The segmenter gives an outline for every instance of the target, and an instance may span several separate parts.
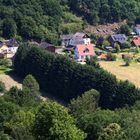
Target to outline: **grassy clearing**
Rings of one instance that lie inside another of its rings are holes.
[[[4,82],[5,84],[6,89],[9,90],[11,87],[16,86],[20,89],[22,89],[22,80],[17,77],[17,76],[13,74],[7,75],[9,74],[0,74],[0,81]]]
[[[117,61],[109,62],[101,61],[100,63],[101,67],[102,67],[106,70],[110,72],[115,75],[116,75],[117,78],[123,80],[128,80],[133,83],[138,87],[140,87],[140,63],[134,63],[134,62],[129,65],[131,66],[126,67],[128,66],[124,66],[125,63],[122,61]]]
[[[12,71],[12,69],[8,67],[6,67],[2,65],[0,65],[0,74],[8,73],[8,72]]]

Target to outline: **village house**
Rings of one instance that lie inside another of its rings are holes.
[[[90,44],[91,43],[91,39],[90,38],[86,33],[82,32],[78,32],[73,35],[65,35],[61,36],[62,44],[63,45],[65,45],[65,47],[76,47],[76,45],[81,44]]]
[[[140,35],[140,24],[137,24],[135,27],[135,31],[137,35]]]
[[[9,40],[5,40],[0,42],[0,56],[2,56],[8,58],[12,58],[15,54],[16,53],[19,46],[19,45],[15,39],[11,39]]]
[[[33,45],[37,45],[36,46],[44,49],[50,52],[55,53],[56,49],[54,45],[46,42],[42,42],[40,43],[33,41],[28,42]]]
[[[88,59],[89,57],[89,59],[95,55],[94,49],[95,45],[93,44],[80,44],[76,45],[74,52],[74,58],[79,61],[85,61],[87,57]]]
[[[73,36],[73,34],[70,34],[66,35],[62,35],[60,36],[62,43],[61,41],[61,45],[64,47],[67,47],[68,46],[70,41]]]
[[[117,43],[121,45],[125,43],[127,43],[127,39],[128,39],[126,35],[124,34],[117,34],[115,35],[111,35],[108,40],[109,40],[109,41],[112,47],[113,46],[114,48],[115,43]]]
[[[136,37],[134,37],[131,43],[132,46],[136,47],[140,47],[140,37],[138,36]]]
[[[43,48],[48,51],[54,53],[55,53],[55,46],[52,44],[45,42],[41,42],[39,45],[39,47]]]

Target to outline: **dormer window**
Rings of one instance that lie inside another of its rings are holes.
[[[89,49],[87,48],[83,51],[85,53],[89,53]]]

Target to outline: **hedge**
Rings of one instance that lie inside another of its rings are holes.
[[[102,69],[98,69],[91,66],[85,65],[84,66],[76,63],[68,58],[60,55],[50,53],[46,51],[45,50],[29,44],[25,43],[26,44],[22,44],[19,48],[17,53],[15,57],[14,65],[16,73],[21,76],[24,77],[29,74],[31,74],[36,78],[40,85],[41,89],[54,96],[69,102],[72,98],[74,98],[91,89],[95,89],[99,91],[101,95],[100,101],[99,105],[103,108],[108,108],[112,109],[120,107],[124,107],[127,103],[127,105],[132,105],[136,102],[135,101],[140,99],[140,90],[134,86],[134,85],[127,81],[121,81],[117,80],[115,76]]]

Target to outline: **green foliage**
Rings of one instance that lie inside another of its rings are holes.
[[[16,0],[11,0],[7,2],[7,0],[5,1],[0,1],[0,20],[1,18],[0,25],[0,36],[2,36],[5,38],[13,38],[11,37],[18,38],[22,38],[26,40],[31,40],[33,39],[37,41],[45,40],[51,43],[59,44],[58,43],[58,39],[59,35],[67,32],[68,33],[72,32],[72,33],[82,29],[83,22],[81,18],[75,16],[72,11],[69,10],[68,3],[67,1],[55,0],[43,0],[45,1],[40,0],[20,1],[20,2]]]
[[[19,107],[18,109],[18,106],[10,102],[6,102],[4,99],[0,98],[0,131],[2,129],[5,122],[9,121],[13,114],[17,111],[18,111]]]
[[[108,40],[104,40],[103,42],[103,46],[110,46],[110,44]]]
[[[118,43],[114,45],[116,52],[117,53],[119,53],[121,51],[120,46]]]
[[[130,49],[131,48],[131,44],[129,43],[125,43],[121,44],[120,48],[121,46],[121,49]]]
[[[29,90],[23,90],[17,88],[17,87],[13,87],[7,92],[6,92],[4,96],[5,100],[12,102],[19,105],[20,106],[26,106],[24,107],[29,106],[27,107],[32,106],[36,106],[40,101],[39,95],[37,93],[33,92],[32,92]]]
[[[99,137],[99,140],[119,140],[125,138],[125,134],[124,133],[121,129],[120,125],[116,123],[113,123],[109,124],[105,129],[104,127],[103,131]]]
[[[138,47],[137,46],[135,50],[134,48],[134,54],[139,54],[140,52],[140,48]]]
[[[84,114],[87,114],[92,113],[97,109],[100,96],[99,92],[93,89],[91,90],[90,90],[86,92],[83,94],[82,94],[81,98],[79,95],[76,99],[72,99],[70,105],[69,104],[70,111],[73,115],[74,116],[78,118],[79,117]]]
[[[35,136],[37,140],[46,140],[46,139],[50,140],[54,139],[61,140],[84,140],[85,136],[85,135],[81,130],[76,127],[74,123],[74,119],[69,115],[67,109],[61,106],[56,103],[50,102],[49,102],[40,106],[35,118],[34,133]]]
[[[130,24],[134,24],[134,21],[139,17],[140,7],[139,9],[140,2],[137,0],[124,0],[123,2],[120,0],[112,1],[104,0],[106,1],[94,0],[89,0],[91,1],[83,0],[82,1],[76,0],[71,0],[69,1],[71,9],[79,15],[80,15],[84,16],[84,20],[85,18],[89,23],[93,24],[100,23],[104,23],[102,24],[109,22],[117,22],[121,20],[128,19],[128,20]],[[130,9],[131,6],[131,11]]]
[[[4,92],[5,90],[5,85],[1,80],[0,82],[0,92]]]
[[[120,28],[120,33],[125,34],[128,36],[129,34],[130,36],[131,31],[130,27],[126,24],[124,26],[123,24]]]
[[[32,129],[35,118],[35,115],[29,111],[25,112],[26,111],[18,111],[20,112],[16,112],[15,115],[14,113],[10,121],[6,123],[5,124],[6,130],[7,128],[10,132],[11,137],[12,136],[14,140],[26,140],[24,139],[29,140],[34,140],[34,137],[32,135]]]
[[[17,33],[17,29],[16,22],[12,19],[4,19],[3,24],[2,30],[3,34],[3,37],[8,38],[8,39],[11,38],[15,37]]]
[[[39,92],[40,88],[39,90],[39,85],[35,78],[31,75],[29,75],[31,74],[27,75],[23,81],[23,90],[29,90],[29,91],[34,93]]]
[[[120,119],[119,115],[112,111],[108,110],[97,110],[96,112],[88,114],[85,114],[78,119],[77,121],[79,128],[80,128],[89,135],[87,137],[89,140],[98,139],[104,128],[108,126],[109,124],[114,123],[118,123]]]
[[[91,58],[89,59],[90,58],[86,58],[86,64],[92,66],[96,68],[100,68],[100,65],[98,61],[99,61],[97,56],[95,56]]]
[[[6,67],[9,67],[11,65],[11,61],[8,59],[0,59],[0,65],[2,65]]]
[[[108,53],[107,56],[107,61],[116,61],[117,58],[116,55],[112,54],[113,53]]]
[[[5,134],[2,130],[0,133],[0,140],[12,140],[12,138],[7,134]]]
[[[133,59],[129,57],[125,57],[127,58],[124,58],[125,66],[130,66],[130,64],[132,60]]]
[[[50,93],[54,96],[58,97],[61,99],[65,99],[63,100],[68,101],[71,99],[81,95],[83,93],[91,89],[95,89],[100,92],[101,97],[99,103],[100,106],[104,108],[111,108],[122,107],[126,105],[126,104],[131,105],[133,105],[140,97],[140,90],[135,87],[128,82],[124,82],[120,83],[116,78],[116,77],[102,69],[98,69],[90,66],[84,65],[84,66],[76,63],[65,57],[60,55],[55,55],[51,53],[44,51],[41,49],[27,44],[23,44],[18,50],[17,54],[16,55],[14,64],[16,72],[17,73],[21,76],[25,77],[26,75],[31,74],[36,78],[39,83],[40,87],[46,91],[46,92]],[[128,101],[128,97],[133,99]],[[118,102],[116,102],[117,97],[118,98],[119,98]],[[123,96],[126,95],[125,98]],[[123,98],[121,98],[122,95]]]

